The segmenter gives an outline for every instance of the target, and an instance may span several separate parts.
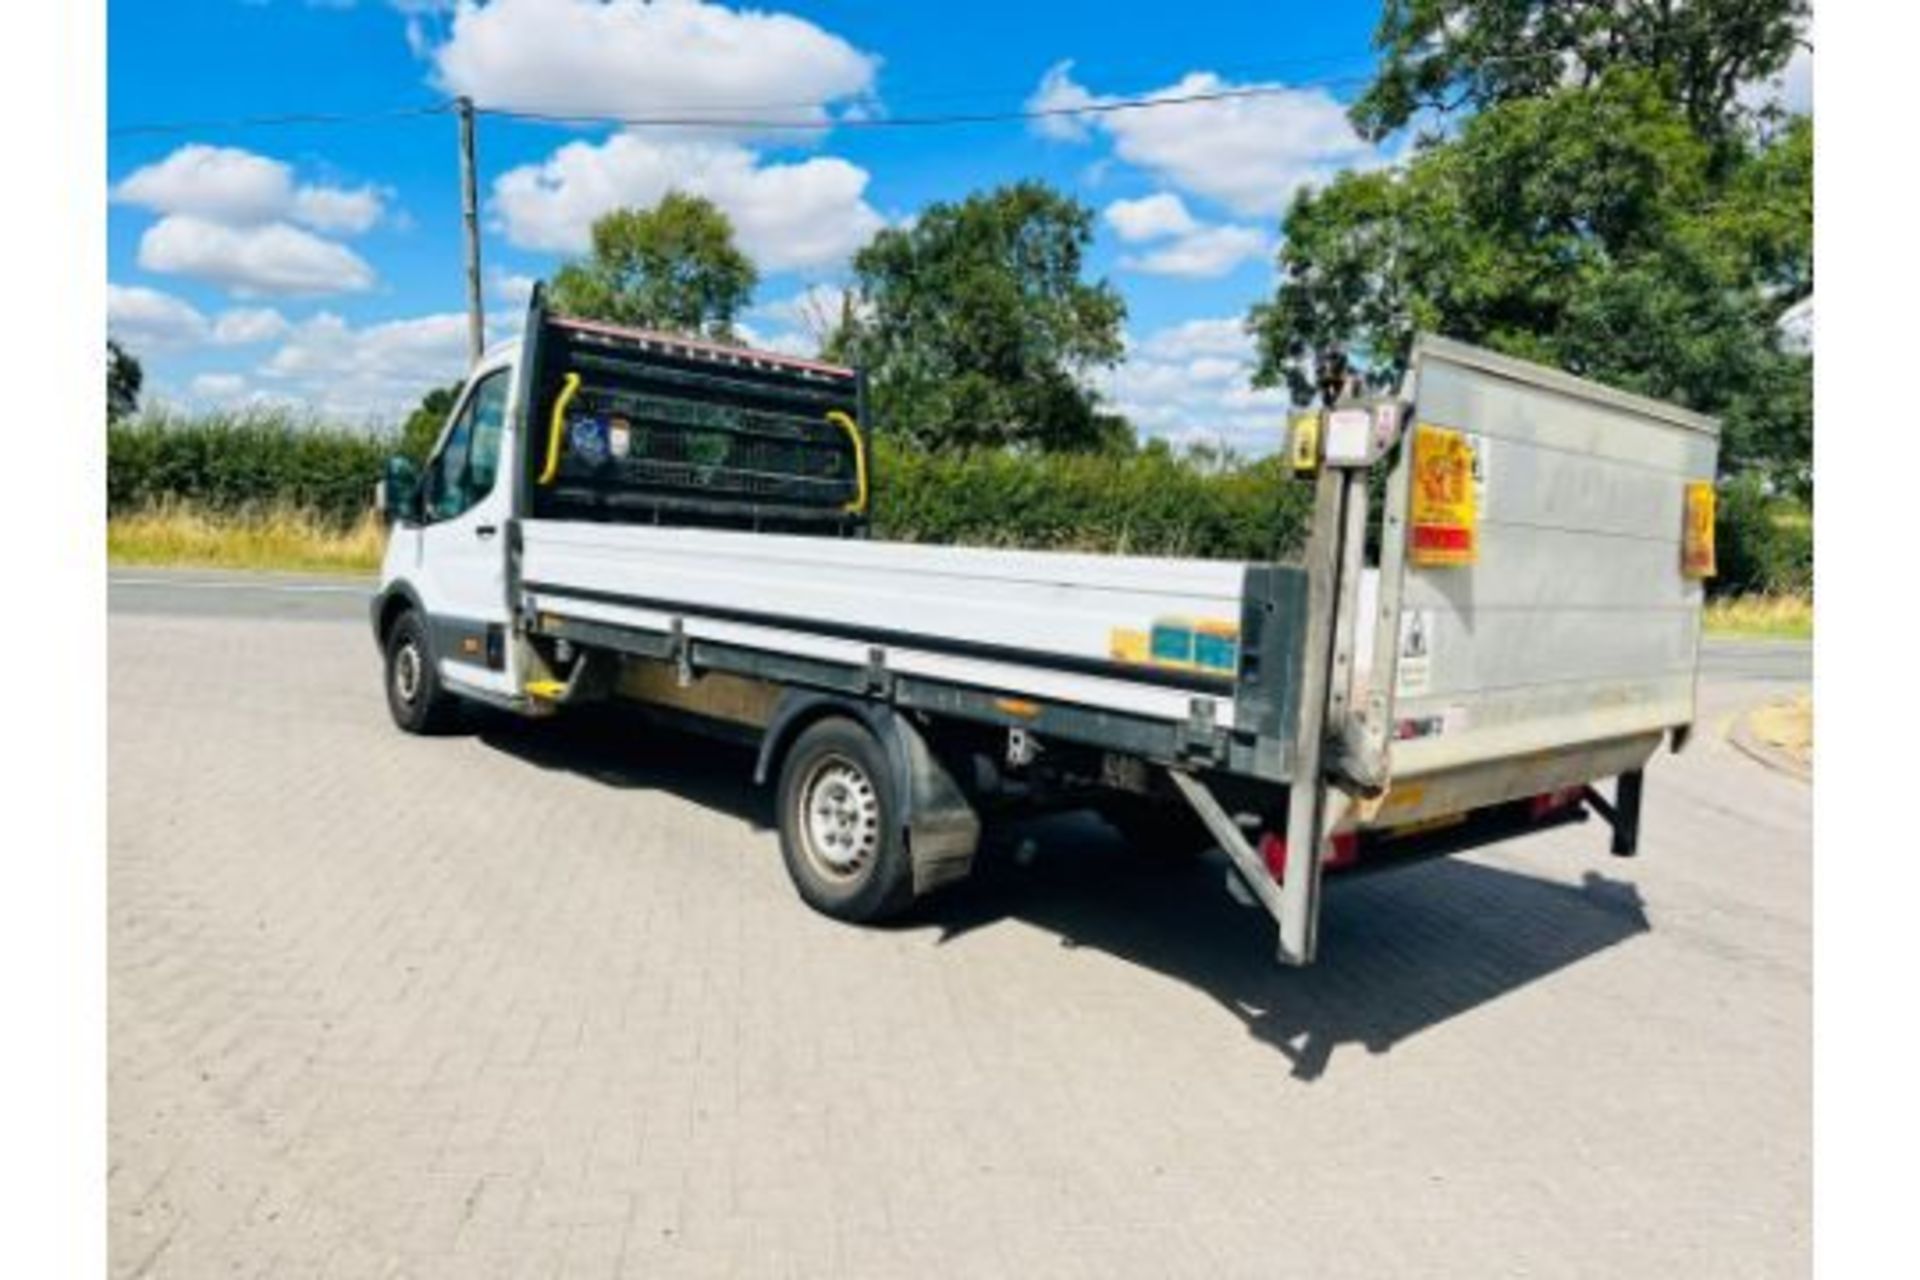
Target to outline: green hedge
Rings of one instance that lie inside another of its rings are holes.
[[[276,409],[186,417],[152,414],[111,426],[106,434],[109,513],[146,508],[167,501],[183,500],[215,512],[238,512],[291,504],[346,526],[363,515],[370,505],[383,461],[394,448],[389,436],[320,425]]]
[[[1715,595],[1775,594],[1807,594],[1813,590],[1813,534],[1811,512],[1766,493],[1758,476],[1743,476],[1721,483],[1717,501],[1715,543],[1717,573],[1710,588]]]
[[[875,451],[873,518],[877,536],[910,541],[1240,559],[1272,559],[1295,551],[1303,539],[1312,487],[1291,480],[1275,460],[1208,474],[1159,450],[1123,456],[1036,455],[989,452],[931,456],[883,441]]]

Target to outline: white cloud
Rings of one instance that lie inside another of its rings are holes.
[[[1118,157],[1184,190],[1219,201],[1243,215],[1274,215],[1282,212],[1301,185],[1324,183],[1341,170],[1379,164],[1382,154],[1354,131],[1340,102],[1322,89],[1291,88],[1277,83],[1234,85],[1209,72],[1194,72],[1146,97],[1188,96],[1251,88],[1272,91],[1263,95],[1083,117],[1036,121],[1036,130],[1052,138],[1085,139],[1097,132],[1109,138]],[[1072,79],[1070,62],[1050,69],[1029,101],[1030,109],[1089,105],[1117,100],[1091,93]]]
[[[811,336],[798,330],[764,331],[748,323],[743,322],[734,325],[741,345],[758,350],[805,358],[818,357],[819,345]]]
[[[1253,344],[1241,317],[1195,319],[1159,330],[1139,344],[1138,351],[1147,357],[1159,360],[1183,360],[1203,356],[1214,356],[1252,360]]]
[[[488,274],[489,291],[494,300],[515,308],[524,309],[530,300],[533,289],[538,282],[534,275],[505,272],[494,268]]]
[[[174,350],[206,344],[233,346],[269,341],[285,334],[291,328],[283,315],[270,308],[229,308],[210,320],[204,313],[177,296],[143,286],[108,285],[108,332],[138,350]]]
[[[1242,263],[1264,257],[1271,248],[1267,235],[1254,228],[1235,225],[1201,227],[1188,235],[1181,236],[1150,252],[1124,257],[1120,264],[1123,268],[1150,274],[1189,278],[1217,278],[1228,274]]]
[[[148,229],[141,238],[137,259],[143,268],[157,273],[182,275],[216,284],[239,296],[284,295],[311,295],[368,290],[376,280],[372,268],[351,249],[279,221],[255,226],[235,226],[188,214],[170,214]]]
[[[219,345],[247,345],[274,340],[285,335],[292,328],[286,318],[277,310],[270,308],[230,308],[216,318],[212,331],[212,340]]]
[[[1070,113],[1096,104],[1100,100],[1071,78],[1073,61],[1067,60],[1050,67],[1025,105],[1028,111],[1042,113],[1033,120],[1033,129],[1043,136],[1065,141],[1084,141],[1091,137],[1090,117]]]
[[[1122,240],[1132,244],[1167,236],[1188,234],[1198,229],[1198,224],[1178,195],[1162,192],[1138,199],[1120,199],[1109,204],[1104,212],[1104,218]]]
[[[202,313],[184,300],[160,291],[140,286],[123,286],[110,283],[107,287],[107,317],[109,334],[136,352],[192,346],[204,341],[209,331],[208,321]]]
[[[245,376],[234,373],[203,373],[192,378],[189,385],[189,394],[195,400],[213,404],[229,404],[245,399],[248,388]]]
[[[839,157],[817,157],[790,163],[763,163],[755,151],[727,141],[663,141],[623,131],[599,143],[577,141],[564,145],[544,162],[509,170],[494,183],[492,207],[509,241],[523,248],[567,252],[584,252],[593,220],[619,206],[651,206],[672,189],[708,197],[730,216],[742,249],[768,272],[822,268],[842,262],[884,224],[884,219],[862,198],[870,175]]]
[[[302,187],[294,193],[291,213],[294,220],[317,230],[353,234],[365,232],[378,222],[384,210],[382,195],[375,187],[369,185],[354,189],[313,186]]]
[[[466,313],[452,312],[386,321],[356,328],[335,313],[323,312],[294,327],[284,343],[259,369],[259,375],[282,393],[312,405],[320,417],[341,419],[394,418],[413,407],[427,390],[459,380],[469,368]]]
[[[1097,380],[1098,389],[1147,437],[1163,438],[1177,445],[1201,443],[1226,446],[1248,457],[1268,454],[1281,446],[1289,401],[1284,389],[1253,389],[1251,381],[1255,355],[1253,341],[1238,317],[1195,319],[1129,342],[1126,361]]]
[[[469,95],[482,105],[565,115],[705,114],[776,111],[780,118],[826,121],[828,105],[868,93],[878,61],[816,25],[792,15],[756,10],[734,10],[693,0],[496,0],[488,5],[460,4],[445,42],[430,50],[438,84],[451,93]]]
[[[799,329],[823,337],[837,326],[849,302],[850,293],[844,286],[831,283],[816,283],[787,296],[756,305],[751,313],[788,328]]]
[[[237,223],[253,223],[272,219],[285,213],[291,203],[293,188],[290,168],[282,162],[239,149],[192,144],[179,148],[161,161],[138,169],[113,188],[116,200],[170,214],[178,213]]]
[[[1104,218],[1123,242],[1138,244],[1162,241],[1153,251],[1122,257],[1121,268],[1152,274],[1191,278],[1215,278],[1226,275],[1245,261],[1258,258],[1271,251],[1267,236],[1256,228],[1234,225],[1208,225],[1196,219],[1177,195],[1162,192],[1139,199],[1116,200],[1105,209]]]
[[[136,170],[113,188],[114,199],[167,215],[181,214],[235,226],[254,226],[287,219],[321,231],[359,233],[373,227],[384,211],[384,192],[371,185],[353,189],[317,184],[296,185],[292,167],[282,161],[237,148],[189,144],[175,150],[164,159]]]

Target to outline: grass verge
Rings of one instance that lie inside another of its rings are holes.
[[[1708,634],[1783,639],[1809,639],[1813,636],[1814,614],[1812,599],[1808,596],[1791,594],[1729,596],[1710,601],[1706,607],[1705,626]]]
[[[109,518],[107,533],[109,562],[117,564],[186,566],[235,569],[368,574],[378,568],[384,546],[385,528],[372,511],[346,527],[299,508],[277,507],[242,514],[216,514],[184,504],[170,503]]]
[[[1804,767],[1811,767],[1814,734],[1812,698],[1803,694],[1756,710],[1749,715],[1748,723],[1754,736],[1769,747],[1782,752]]]

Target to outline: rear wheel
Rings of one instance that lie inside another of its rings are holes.
[[[412,734],[442,733],[456,722],[460,709],[454,696],[441,685],[434,663],[424,624],[418,613],[410,610],[397,619],[388,634],[386,649],[386,694],[390,713],[397,727]]]
[[[876,922],[902,912],[913,900],[911,866],[896,805],[893,773],[882,745],[859,722],[836,716],[819,721],[803,731],[784,758],[778,789],[779,825],[783,857],[796,890],[811,907],[831,917],[855,923]]]

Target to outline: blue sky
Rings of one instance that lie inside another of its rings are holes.
[[[1298,185],[1389,157],[1354,137],[1341,112],[1371,65],[1372,4],[1208,3],[1203,18],[1192,6],[981,2],[964,6],[847,1],[746,9],[686,0],[490,0],[113,0],[109,14],[109,326],[144,362],[157,397],[196,405],[287,399],[346,420],[396,416],[426,388],[458,377],[465,357],[454,121],[443,114],[324,126],[198,127],[167,134],[126,132],[136,126],[289,113],[371,113],[433,105],[462,90],[480,103],[553,114],[716,113],[747,106],[821,124],[816,132],[629,130],[481,119],[479,145],[490,338],[504,337],[523,305],[524,286],[580,247],[591,218],[619,204],[650,204],[669,186],[702,191],[728,211],[763,274],[750,336],[776,348],[808,350],[811,314],[844,278],[847,256],[876,228],[990,184],[1037,176],[1074,193],[1100,214],[1092,271],[1112,279],[1128,301],[1129,360],[1100,385],[1146,434],[1220,439],[1253,453],[1274,447],[1283,413],[1278,395],[1250,390],[1242,316],[1271,289],[1278,214]],[[984,111],[1252,85],[1286,87],[1278,96],[1101,116],[938,129],[864,130],[838,122],[862,117]]]

